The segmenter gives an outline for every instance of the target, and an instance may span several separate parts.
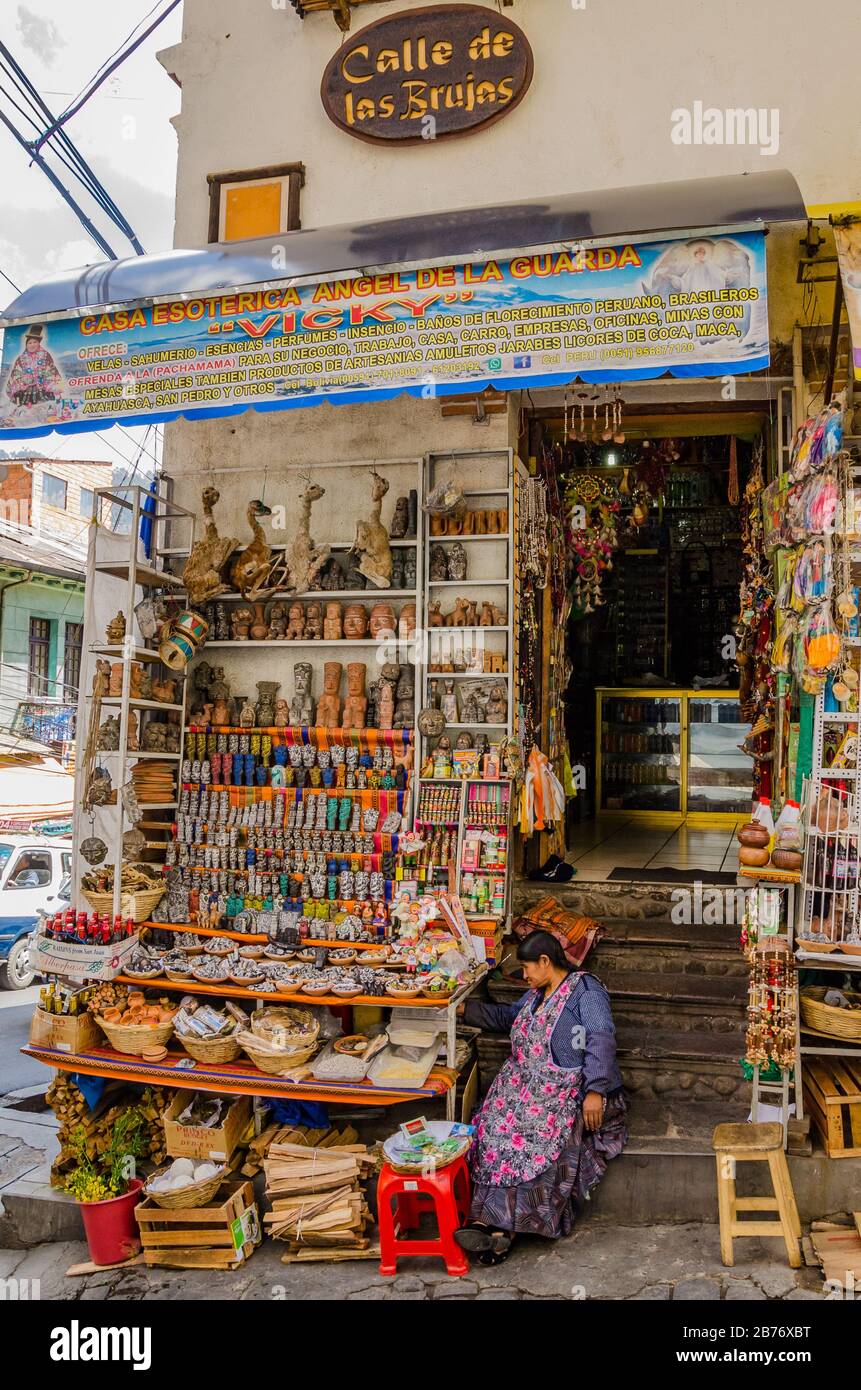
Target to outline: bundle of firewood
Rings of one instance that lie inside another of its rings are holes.
[[[362,1185],[375,1166],[375,1161],[364,1145],[340,1142],[341,1135],[312,1147],[279,1138],[270,1142],[267,1156],[263,1163],[266,1179],[266,1192],[272,1208],[263,1218],[271,1236],[288,1241],[288,1252],[281,1258],[286,1262],[302,1260],[369,1258],[371,1242],[367,1232],[372,1220]]]
[[[341,1131],[330,1128],[310,1128],[303,1126],[280,1125],[273,1123],[248,1142],[248,1151],[241,1172],[243,1177],[254,1177],[263,1167],[273,1142],[298,1144],[308,1148],[355,1144],[358,1138],[358,1132],[350,1125]]]
[[[47,1102],[59,1119],[58,1136],[60,1151],[52,1165],[51,1181],[54,1186],[62,1186],[66,1175],[77,1163],[73,1136],[83,1127],[85,1133],[87,1154],[96,1159],[108,1149],[116,1118],[130,1105],[137,1105],[147,1119],[147,1131],[141,1158],[159,1166],[165,1159],[165,1136],[162,1116],[168,1102],[165,1091],[157,1086],[146,1087],[140,1095],[133,1092],[122,1082],[108,1083],[95,1109],[89,1109],[82,1093],[66,1074],[58,1072],[46,1094]]]

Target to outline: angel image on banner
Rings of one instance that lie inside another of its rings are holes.
[[[722,291],[730,289],[750,289],[752,276],[751,254],[733,238],[698,237],[670,246],[659,258],[643,286],[645,292],[665,296],[672,294],[696,294],[705,291]],[[746,337],[751,325],[751,307],[748,302],[738,303],[738,317],[734,320],[740,337]]]

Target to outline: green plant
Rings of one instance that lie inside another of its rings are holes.
[[[134,1162],[144,1151],[147,1122],[138,1106],[129,1106],[116,1118],[107,1148],[100,1157],[90,1154],[87,1141],[87,1132],[83,1125],[77,1128],[72,1137],[76,1165],[64,1184],[64,1190],[80,1202],[96,1202],[124,1195],[134,1174]]]

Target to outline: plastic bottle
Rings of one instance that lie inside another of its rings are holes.
[[[775,842],[779,847],[787,849],[801,849],[801,842],[800,805],[797,801],[787,800],[784,805],[775,824],[774,837]]]
[[[770,855],[774,845],[775,833],[775,826],[769,797],[760,797],[751,819],[765,828],[769,834],[768,850]]]

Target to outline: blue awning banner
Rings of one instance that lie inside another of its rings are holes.
[[[0,439],[100,429],[117,422],[137,425],[185,417],[218,418],[246,411],[386,399],[405,392],[426,398],[493,388],[502,391],[584,382],[623,382],[665,375],[716,377],[765,369],[769,362],[765,234],[761,228],[690,232],[680,237],[559,245],[511,255],[291,284],[106,309],[6,328],[0,383]]]

